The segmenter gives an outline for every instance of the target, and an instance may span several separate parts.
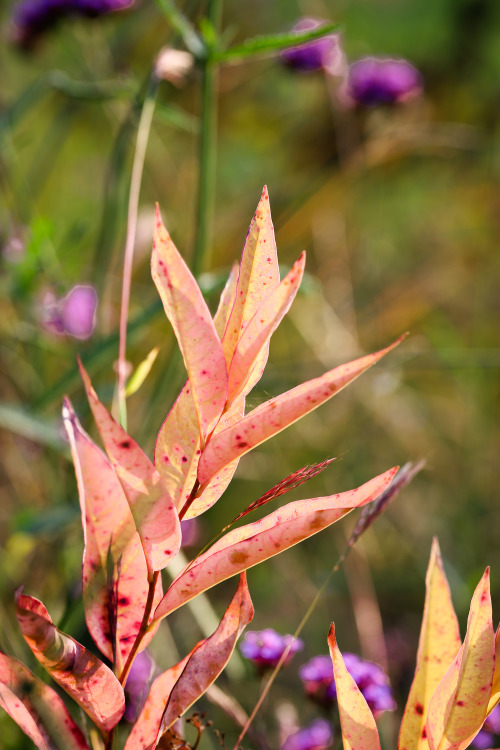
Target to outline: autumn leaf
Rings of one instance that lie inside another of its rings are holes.
[[[107,666],[75,640],[58,629],[53,623],[48,612],[41,601],[18,592],[16,596],[16,614],[24,638],[37,659],[59,685],[66,691],[91,718],[100,730],[107,731],[113,728],[122,716],[125,706],[123,689],[112,672]]]
[[[328,643],[333,665],[344,750],[380,750],[380,741],[374,717],[364,697],[353,678],[346,668],[335,638],[335,627],[332,622],[328,637]]]
[[[154,613],[153,622],[175,610],[200,593],[225,580],[287,549],[332,524],[356,507],[360,507],[375,499],[391,481],[397,469],[391,469],[356,489],[331,496],[302,500],[290,503],[259,520],[231,531],[226,534],[204,553],[195,559],[172,583]]]
[[[458,653],[436,689],[430,701],[426,729],[430,750],[462,750],[467,747],[484,722],[490,696],[494,669],[495,648],[489,585],[489,569],[487,569],[476,589],[471,602],[466,637]]]
[[[458,622],[451,598],[449,586],[444,571],[438,541],[434,538],[426,578],[426,596],[418,649],[416,669],[402,721],[398,746],[399,750],[427,750],[428,746],[425,727],[430,700],[434,692],[460,648],[461,644]]]
[[[89,631],[94,641],[103,654],[116,665],[119,674],[122,670],[138,633],[149,592],[147,564],[139,535],[121,484],[110,462],[80,425],[69,399],[64,398],[63,417],[71,448],[79,492],[84,538],[84,547],[82,575],[85,616]],[[159,576],[155,591],[155,603],[159,602],[162,596],[162,584]],[[141,644],[144,649],[155,633],[151,630]]]
[[[495,636],[495,666],[492,686],[491,695],[487,710],[487,714],[491,713],[491,712],[500,701],[500,626],[499,624]]]

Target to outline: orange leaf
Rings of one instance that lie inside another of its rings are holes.
[[[123,689],[111,670],[95,656],[75,640],[55,627],[46,609],[40,600],[17,592],[16,597],[16,614],[24,638],[37,659],[53,678],[81,707],[101,730],[108,731],[116,725],[123,713],[125,704]]]
[[[500,626],[499,624],[495,636],[495,666],[492,686],[491,695],[487,710],[488,715],[496,706],[500,701]]]
[[[227,373],[226,362],[219,337],[197,282],[176,248],[163,224],[157,206],[153,242],[153,252],[151,264],[153,278],[163,303],[166,314],[172,325],[183,356],[190,383],[199,424],[201,437],[205,438],[213,429],[221,415],[227,399]]]
[[[327,527],[355,508],[374,500],[391,481],[397,469],[391,469],[358,488],[348,492],[320,498],[302,500],[290,503],[257,521],[240,527],[227,533],[209,549],[194,560],[173,582],[155,611],[153,621],[162,618],[202,592],[222,581],[247,569],[287,549]]]
[[[143,547],[148,568],[148,578],[152,579],[152,572],[163,569],[179,550],[181,541],[180,525],[177,512],[169,493],[159,473],[140,447],[112,417],[104,406],[99,400],[88,375],[79,361],[80,370],[91,409],[104,445],[128,501]]]
[[[235,425],[224,430],[210,440],[202,454],[198,467],[198,480],[203,487],[221,468],[281,431],[331,398],[374,364],[400,343],[402,337],[390,346],[382,350],[336,368],[320,377],[302,384],[264,403],[249,413]]]
[[[122,670],[137,635],[149,592],[147,564],[139,535],[122,487],[114,470],[108,460],[83,429],[77,419],[69,399],[64,398],[63,417],[71,448],[79,492],[84,539],[83,571],[83,597],[87,626],[94,641],[103,654],[117,666],[118,674]],[[159,576],[155,592],[155,601],[159,602],[162,596],[162,584]],[[154,634],[151,630],[141,644],[144,649]]]
[[[34,675],[19,661],[0,652],[0,705],[40,750],[53,750],[62,747],[68,750],[88,750],[88,746],[81,731],[72,718],[58,694]],[[57,746],[54,740],[57,736]]]
[[[489,585],[489,569],[487,569],[476,589],[471,604],[466,637],[460,650],[436,689],[430,701],[426,726],[427,736],[431,750],[462,750],[467,747],[484,722],[491,690],[494,668],[494,656],[495,648]]]
[[[436,537],[433,541],[426,579],[426,596],[418,649],[416,670],[401,724],[398,746],[400,750],[427,750],[428,746],[425,727],[429,703],[434,692],[457,653],[461,644],[458,622],[453,606],[449,587],[444,571],[438,542]]]
[[[364,697],[346,667],[335,638],[335,627],[332,622],[328,637],[328,643],[333,665],[344,750],[380,750],[380,741],[374,717]]]

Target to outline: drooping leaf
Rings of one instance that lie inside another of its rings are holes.
[[[499,624],[495,636],[495,667],[490,700],[488,706],[487,711],[488,715],[500,701],[500,626]]]
[[[305,263],[305,253],[302,253],[287,275],[278,286],[264,300],[246,326],[238,341],[229,369],[228,398],[230,402],[240,393],[244,390],[258,357],[291,305],[299,287],[303,275]]]
[[[427,750],[428,744],[425,727],[430,699],[456,655],[461,645],[458,621],[454,610],[449,587],[444,571],[438,541],[434,538],[426,578],[426,596],[417,656],[416,670],[401,724],[398,746],[399,750]]]
[[[220,674],[229,660],[238,639],[246,625],[252,620],[254,611],[247,585],[246,574],[242,572],[237,590],[216,631],[208,638],[199,642],[187,657],[175,667],[162,674],[153,684],[150,694],[132,732],[125,750],[149,750],[155,747],[159,737],[165,731],[199,699]]]
[[[0,652],[0,705],[40,750],[88,750],[88,746],[81,731],[72,718],[62,700],[54,690],[39,679],[19,661]]]
[[[66,397],[63,408],[63,417],[72,452],[79,493],[84,537],[84,548],[82,578],[83,582],[83,597],[87,626],[94,641],[105,656],[117,666],[117,673],[121,672],[138,633],[149,591],[147,566],[141,542],[126,498],[115,471],[105,456],[82,428],[75,414],[70,401]],[[155,601],[159,602],[162,596],[162,584],[159,576],[155,592]],[[152,629],[143,640],[140,648],[145,648],[155,633]]]
[[[101,730],[108,731],[117,724],[124,711],[124,695],[122,687],[112,672],[107,666],[75,640],[58,629],[53,623],[44,605],[36,598],[17,592],[16,597],[16,614],[24,638],[37,659],[53,678],[81,707]]]
[[[221,415],[227,399],[227,372],[226,363],[220,340],[208,308],[197,283],[172,241],[162,222],[157,208],[153,240],[152,275],[163,303],[167,315],[172,325],[183,356],[191,387],[202,438],[206,437],[213,429]]]
[[[436,689],[430,701],[426,726],[427,737],[431,750],[462,750],[467,747],[484,722],[490,697],[494,668],[494,658],[495,648],[489,585],[489,570],[487,569],[476,589],[471,602],[466,637],[458,653]]]
[[[179,550],[181,541],[180,525],[177,512],[166,486],[153,464],[138,445],[112,417],[96,395],[88,375],[80,362],[80,369],[90,406],[107,453],[122,486],[135,522],[145,554],[149,579],[153,578],[151,572],[163,569]]]
[[[344,750],[380,750],[380,742],[377,727],[372,713],[363,695],[345,666],[343,658],[337,644],[335,636],[335,627],[332,622],[328,637],[328,643],[333,665]]]
[[[162,618],[202,592],[222,581],[247,569],[313,535],[336,521],[356,507],[360,507],[376,498],[390,482],[397,469],[391,469],[354,490],[336,495],[292,502],[258,521],[245,525],[226,534],[204,553],[198,557],[173,582],[155,611],[153,621]]]
[[[306,382],[264,403],[249,413],[238,423],[214,436],[208,443],[200,458],[198,466],[198,480],[202,486],[223,467],[281,431],[331,398],[374,364],[401,342],[401,338],[387,348],[340,366],[315,379]]]

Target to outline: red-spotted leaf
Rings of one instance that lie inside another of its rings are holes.
[[[19,661],[0,652],[0,705],[40,750],[88,750],[88,746],[81,731],[70,715],[62,700],[54,690],[39,679]]]
[[[490,713],[500,701],[500,626],[499,624],[495,636],[495,667],[490,700],[488,706],[487,713]]]
[[[427,750],[428,744],[425,727],[430,700],[434,692],[460,648],[461,644],[458,622],[453,606],[449,587],[443,567],[438,541],[434,538],[426,578],[426,596],[418,649],[416,671],[402,720],[398,744],[399,750]]]
[[[331,398],[374,364],[401,342],[402,338],[384,349],[333,369],[322,376],[302,384],[264,403],[249,413],[238,423],[214,436],[207,444],[198,464],[198,480],[202,486],[206,483],[221,469],[229,463],[281,431]]]
[[[222,346],[211,316],[197,283],[172,241],[162,222],[157,208],[153,240],[152,275],[163,303],[165,311],[172,325],[182,353],[191,386],[202,438],[206,437],[214,428],[224,408],[227,398],[227,368]]]
[[[53,678],[81,707],[101,730],[108,731],[116,725],[124,712],[124,693],[120,684],[110,669],[74,639],[61,631],[54,625],[44,605],[38,599],[17,592],[16,597],[16,615],[24,638],[37,659]]]
[[[303,252],[290,271],[280,284],[265,299],[247,325],[238,341],[229,369],[228,400],[232,401],[239,393],[243,392],[258,357],[291,305],[302,280],[305,263],[305,254]]]
[[[208,638],[199,642],[187,657],[178,665],[161,676],[153,684],[150,695],[131,735],[133,742],[126,745],[126,750],[148,750],[155,747],[160,736],[165,731],[199,699],[224,669],[245,626],[252,620],[254,611],[246,581],[246,574],[242,573],[237,590],[216,631]]]
[[[224,353],[229,366],[243,331],[262,303],[279,284],[279,272],[277,254],[267,188],[264,187],[261,198],[249,228],[243,249],[240,265],[240,271],[236,290],[235,301],[222,340]],[[265,364],[265,358],[261,368],[263,368]]]
[[[364,697],[353,678],[347,670],[335,638],[335,628],[332,622],[328,637],[328,643],[333,665],[344,750],[380,750],[380,741],[374,717]]]
[[[144,553],[127,500],[117,476],[108,460],[83,429],[77,419],[69,399],[64,398],[63,417],[71,448],[79,492],[84,538],[84,548],[82,577],[83,581],[83,597],[87,626],[94,641],[105,656],[117,666],[117,673],[121,672],[137,635],[149,592],[147,567]],[[162,584],[159,576],[155,592],[155,601],[159,602],[162,596]],[[150,630],[140,647],[145,648],[155,633]]]
[[[373,500],[388,486],[397,469],[391,469],[354,490],[330,496],[292,502],[277,510],[262,519],[235,529],[226,534],[209,549],[198,557],[173,582],[155,611],[153,620],[160,619],[184,604],[195,596],[222,581],[247,569],[285,550],[325,528],[336,521],[356,507],[360,507]]]
[[[178,515],[166,486],[153,464],[138,445],[112,417],[98,398],[91,384],[90,378],[79,362],[82,377],[91,409],[107,453],[125,493],[143,546],[150,580],[153,572],[163,569],[179,550],[181,541],[180,525]]]
[[[484,722],[490,697],[494,668],[494,658],[495,648],[489,585],[489,570],[487,569],[476,589],[471,604],[466,637],[461,648],[436,689],[430,701],[426,726],[427,737],[431,750],[462,750],[467,747]]]

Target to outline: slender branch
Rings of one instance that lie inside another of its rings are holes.
[[[156,587],[159,575],[160,575],[159,571],[155,571],[149,585],[148,595],[141,624],[134,643],[123,669],[118,679],[121,685],[124,685],[131,667],[142,641],[148,630],[150,615],[151,615]]]
[[[182,520],[195,499],[198,491],[200,487],[200,483],[196,479],[192,490],[189,497],[183,506],[179,514],[179,520]]]
[[[155,105],[156,93],[160,82],[152,72],[145,96],[138,128],[136,146],[132,171],[128,208],[127,230],[124,257],[119,336],[118,371],[117,384],[117,396],[120,422],[125,429],[127,428],[126,397],[125,392],[127,374],[126,369],[126,353],[127,329],[132,271],[140,191],[146,151]]]

